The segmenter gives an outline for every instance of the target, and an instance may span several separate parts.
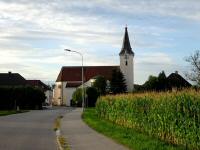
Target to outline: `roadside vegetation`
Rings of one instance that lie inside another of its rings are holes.
[[[14,110],[29,109],[27,110],[34,109],[42,109],[42,104],[45,101],[46,97],[43,91],[42,91],[38,88],[31,87],[29,86],[25,86],[9,87],[4,87],[0,86],[0,110]]]
[[[125,129],[132,129],[145,135],[159,139],[169,144],[177,145],[181,145],[186,149],[200,149],[200,95],[199,91],[191,90],[184,90],[177,92],[149,92],[137,94],[130,94],[112,95],[101,97],[98,99],[95,110],[99,119],[101,119],[109,121],[116,125],[118,125]],[[130,140],[132,136],[134,137],[136,135],[131,135]],[[94,119],[94,117],[91,119],[90,120]]]
[[[0,110],[0,116],[4,116],[14,114],[21,113],[28,112],[28,110],[18,110],[20,111],[14,110]]]
[[[200,80],[200,51],[197,51],[185,60],[191,64],[191,70],[185,76],[197,85],[193,86],[180,75],[176,71],[167,77],[166,76],[164,71],[160,72],[158,76],[149,76],[149,79],[142,85],[135,85],[134,94],[121,94],[126,93],[123,76],[118,76],[120,80],[114,78],[118,75],[114,72],[109,86],[107,86],[105,94],[101,94],[97,101],[95,109],[86,109],[83,115],[85,122],[98,131],[135,150],[146,149],[183,149],[200,150]],[[106,94],[114,94],[110,95],[103,96]],[[95,86],[98,92],[98,86]]]
[[[99,118],[96,110],[94,109],[96,108],[86,108],[83,115],[83,120],[92,128],[96,130],[96,131],[105,135],[111,138],[117,142],[122,144],[126,146],[132,150],[143,150],[147,149],[154,150],[183,150],[184,148],[180,146],[171,145],[156,138],[149,136],[146,135],[140,132],[139,132],[132,128],[128,128],[120,125],[118,125],[102,118]]]

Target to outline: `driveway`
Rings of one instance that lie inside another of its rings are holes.
[[[62,107],[58,107],[56,108],[44,110],[34,110],[27,113],[17,114],[12,115],[8,116],[4,116],[0,117],[0,149],[3,150],[55,150],[57,149],[56,144],[55,132],[53,130],[53,126],[55,118],[59,115],[62,115],[71,110],[69,109],[71,108]]]

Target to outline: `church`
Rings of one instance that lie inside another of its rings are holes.
[[[85,87],[90,86],[91,86],[95,79],[95,77],[99,75],[104,76],[107,81],[110,81],[112,76],[112,71],[115,69],[120,69],[121,71],[124,75],[126,82],[128,92],[129,92],[133,91],[134,87],[134,57],[134,53],[132,50],[131,45],[129,39],[128,30],[126,26],[121,50],[119,54],[120,61],[120,65],[118,66],[84,66],[83,69],[83,77],[84,85]],[[53,97],[53,104],[56,105],[61,105],[70,106],[70,102],[72,98],[72,95],[75,90],[82,85],[82,66],[63,66],[56,80]]]

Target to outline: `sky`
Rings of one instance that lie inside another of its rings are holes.
[[[21,0],[0,0],[0,73],[9,71],[19,73],[27,79],[38,79],[46,82],[55,81],[62,66],[81,66],[81,57],[77,54],[64,51],[65,48],[82,52],[84,59],[84,65],[91,66],[106,65],[119,65],[119,53],[121,49],[125,26],[128,26],[129,37],[132,48],[135,54],[134,61],[134,67],[135,83],[142,84],[148,79],[149,75],[158,75],[163,69],[167,75],[177,70],[183,76],[189,69],[189,65],[185,60],[185,58],[200,49],[200,0],[118,0]]]

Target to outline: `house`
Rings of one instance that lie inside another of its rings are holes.
[[[171,90],[185,88],[193,86],[180,75],[179,76],[178,71],[175,71],[175,73],[171,73],[167,78],[169,90],[170,88]]]
[[[27,80],[18,73],[15,73],[9,72],[7,73],[0,73],[0,86],[23,86],[27,84],[26,81]]]
[[[0,73],[0,86],[6,86],[10,87],[10,86],[14,87],[21,86],[31,86],[39,88],[44,92],[47,98],[46,97],[45,103],[50,105],[52,104],[53,92],[50,87],[43,83],[42,81],[38,80],[27,80],[22,76],[18,73],[15,73],[9,72],[7,73]]]
[[[52,89],[41,81],[39,80],[27,80],[27,84],[31,86],[36,87],[40,89],[44,92],[46,97],[45,102],[45,104],[50,105],[52,105],[53,93]]]
[[[119,52],[120,64],[119,66],[85,66],[83,67],[84,85],[88,86],[92,86],[91,85],[94,80],[93,80],[96,76],[101,75],[105,77],[108,81],[111,79],[112,75],[112,71],[115,69],[120,69],[124,75],[124,76],[126,80],[127,90],[132,93],[134,86],[133,88],[134,82],[134,72],[133,68],[134,64],[133,63],[134,53],[132,50],[129,39],[128,30],[126,26],[122,45],[121,51]],[[70,100],[71,102],[73,92],[81,85],[82,85],[82,66],[64,66],[66,67],[62,67],[60,72],[56,80],[55,87],[53,93],[53,104],[56,105],[63,105],[70,106]]]

